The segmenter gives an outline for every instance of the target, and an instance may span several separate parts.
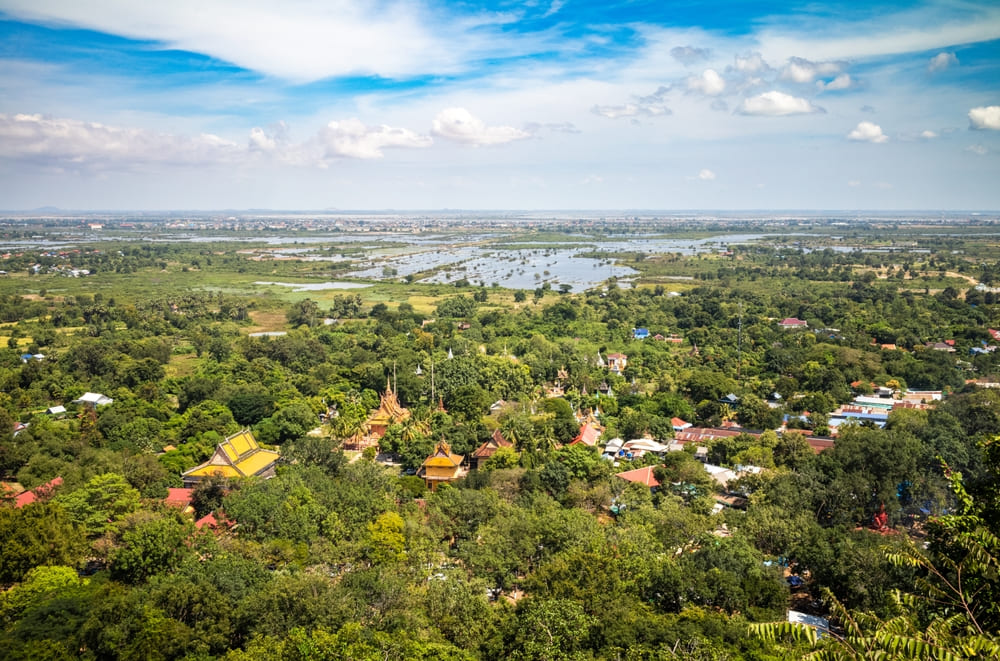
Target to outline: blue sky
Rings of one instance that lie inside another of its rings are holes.
[[[712,3],[655,1],[419,2],[174,0],[162,4],[108,0],[0,0],[0,208],[161,209],[277,208],[282,209],[1000,209],[1000,7],[994,2],[769,3],[740,0]]]

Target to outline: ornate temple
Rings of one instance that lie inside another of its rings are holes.
[[[362,429],[344,441],[344,449],[361,451],[369,447],[375,447],[391,425],[405,420],[410,417],[410,411],[401,406],[388,378],[385,391],[381,396],[380,404],[378,408],[371,412]]]
[[[386,389],[381,397],[380,406],[369,417],[366,423],[369,435],[379,439],[384,436],[389,426],[410,418],[410,411],[400,405],[396,394],[387,378]]]
[[[250,430],[244,430],[227,438],[219,444],[210,459],[202,464],[182,473],[182,480],[186,488],[194,487],[201,480],[214,475],[219,475],[230,478],[257,476],[266,478],[274,476],[275,465],[280,457],[279,453],[261,448]]]

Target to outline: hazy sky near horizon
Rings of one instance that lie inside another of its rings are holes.
[[[769,2],[728,0],[712,3],[659,0],[416,1],[182,0],[147,2],[113,0],[0,0],[0,208],[151,209],[273,208],[278,209],[1000,209],[1000,5],[994,1]]]

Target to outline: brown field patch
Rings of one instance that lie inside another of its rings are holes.
[[[250,311],[250,317],[254,324],[253,326],[246,329],[248,333],[278,331],[286,329],[287,320],[284,312],[278,311],[279,312],[259,310]]]

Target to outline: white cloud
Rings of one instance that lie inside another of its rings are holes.
[[[980,130],[1000,130],[1000,106],[987,106],[985,107],[976,107],[971,109],[968,114],[970,122],[970,128]]]
[[[985,145],[981,144],[974,144],[966,147],[966,151],[974,153],[981,156],[985,155],[989,153],[989,149]]]
[[[53,118],[30,114],[0,115],[0,158],[23,161],[47,168],[78,171],[127,170],[140,166],[159,165],[175,166],[208,165],[233,162],[244,150],[237,145],[212,134],[202,134],[194,137],[180,136],[140,129],[116,127],[70,119]]]
[[[501,14],[452,15],[442,8],[432,9],[429,5],[398,0],[374,3],[358,0],[319,3],[294,0],[277,4],[263,0],[173,0],[169,2],[131,2],[127,0],[95,0],[85,3],[68,0],[7,0],[3,10],[8,16],[90,29],[136,39],[156,42],[168,48],[206,54],[247,69],[290,80],[313,81],[334,76],[374,74],[389,77],[463,70],[486,53],[502,53],[505,39],[508,53],[532,49],[530,40],[544,40],[537,36],[514,41],[500,34],[497,25],[512,19]]]
[[[956,66],[960,63],[957,57],[954,53],[946,52],[942,52],[930,59],[928,66],[928,72],[933,73],[945,70],[951,66]]]
[[[258,127],[251,129],[246,144],[242,146],[211,134],[188,136],[154,132],[143,129],[117,127],[71,119],[52,118],[29,114],[0,115],[0,158],[22,162],[46,169],[95,173],[109,171],[153,171],[166,167],[203,167],[244,165],[258,159],[266,159],[283,165],[304,166],[323,166],[331,159],[346,157],[364,159],[379,158],[386,147],[426,147],[433,143],[430,137],[418,135],[412,131],[384,126],[367,126],[356,119],[331,122],[305,143],[294,144],[288,139],[288,126],[280,122],[265,129]]]
[[[806,99],[792,96],[778,91],[771,91],[745,99],[736,110],[737,114],[765,116],[784,116],[800,114],[819,113],[826,112],[821,108],[816,106]]]
[[[925,130],[921,132],[920,137],[928,140],[938,138],[939,134],[931,130]]]
[[[850,88],[855,84],[850,75],[846,73],[842,73],[837,76],[830,82],[825,82],[821,80],[817,80],[817,87],[821,90],[842,90]]]
[[[717,175],[711,170],[707,169],[701,169],[698,175],[698,179],[704,181],[708,181],[715,180]]]
[[[724,79],[713,69],[707,69],[699,76],[692,76],[687,79],[687,86],[689,91],[699,92],[708,96],[717,96],[725,90],[726,84]]]
[[[416,148],[427,147],[432,144],[432,139],[404,128],[395,128],[384,125],[368,126],[355,118],[344,120],[332,121],[319,132],[318,139],[323,148],[324,158],[346,157],[364,159],[382,158],[382,148],[393,147]]]
[[[916,6],[912,9],[882,16],[878,23],[863,19],[859,20],[828,23],[820,33],[803,35],[803,31],[777,27],[767,28],[760,32],[757,39],[759,49],[769,61],[779,61],[805,52],[817,60],[857,59],[905,53],[915,53],[952,47],[956,44],[971,44],[1000,39],[1000,10],[995,5],[972,8],[958,20],[951,16],[944,16],[941,7]]]
[[[850,187],[857,187],[861,186],[862,181],[858,180],[851,180],[846,183]]]
[[[865,141],[875,143],[883,143],[888,141],[889,137],[883,133],[882,129],[879,125],[866,121],[862,121],[847,135],[848,139],[855,141]]]
[[[843,64],[835,62],[814,62],[800,57],[792,57],[782,71],[781,79],[797,83],[812,83],[817,77],[835,75],[841,73],[843,69]]]
[[[505,126],[488,126],[480,119],[474,116],[464,108],[455,107],[442,110],[432,122],[432,134],[454,141],[477,146],[496,145],[530,137],[530,133],[513,127]]]
[[[735,56],[735,70],[741,72],[751,74],[769,70],[770,68],[759,52],[755,52],[742,56]]]

